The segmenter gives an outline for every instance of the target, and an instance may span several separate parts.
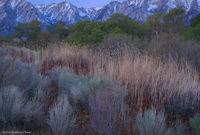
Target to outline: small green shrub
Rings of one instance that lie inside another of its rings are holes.
[[[2,56],[1,58],[0,56],[0,77],[1,75],[0,82],[0,87],[5,87],[10,85],[14,85],[18,87],[19,89],[24,90],[24,94],[25,94],[30,98],[34,96],[35,91],[40,88],[41,77],[37,72],[39,69],[39,65],[35,64],[26,64],[22,62],[18,59],[11,57]]]
[[[89,99],[90,117],[90,124],[91,128],[95,131],[96,134],[103,135],[107,134],[108,135],[119,134],[120,130],[120,124],[125,122],[128,119],[121,119],[126,117],[128,116],[123,117],[125,112],[126,110],[127,112],[127,107],[124,103],[124,98],[126,95],[126,89],[122,88],[118,83],[104,76],[105,77],[97,76],[99,77],[92,78],[91,82],[90,80],[90,85],[92,89],[92,92]],[[117,130],[116,128],[117,124],[119,124]]]
[[[166,124],[166,120],[163,112],[161,112],[157,113],[155,109],[150,109],[152,110],[145,111],[143,116],[143,114],[142,111],[139,112],[136,117],[136,124],[137,128],[139,131],[141,135],[171,135],[171,130],[169,129],[167,129]]]
[[[59,97],[58,100],[49,111],[49,116],[47,120],[47,123],[50,129],[52,135],[62,135],[71,134],[76,125],[76,120],[74,116],[73,115],[73,110],[71,106],[68,101],[67,97],[65,96],[61,96],[63,97]]]
[[[0,89],[0,129],[5,129],[13,127],[20,128],[24,128],[26,127],[32,130],[37,126],[41,126],[43,119],[41,116],[42,116],[42,112],[41,110],[42,106],[35,101],[27,101],[24,96],[24,95],[19,89],[19,88],[13,86],[10,86]],[[20,124],[24,123],[24,126]]]
[[[191,125],[193,135],[199,135],[200,133],[200,115],[198,112],[194,117],[190,119],[190,127]]]
[[[67,69],[63,69],[59,71],[59,69],[56,69],[61,73],[58,76],[58,81],[59,95],[61,95],[66,94],[70,103],[73,107],[80,108],[89,106],[88,105],[88,96],[90,89],[89,90],[88,80],[89,82],[88,77],[86,77],[82,75],[79,76],[74,74],[73,72]]]
[[[186,129],[185,125],[179,120],[177,120],[175,124],[174,133],[174,135],[186,135],[185,131]]]

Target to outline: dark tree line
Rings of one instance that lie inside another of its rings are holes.
[[[103,22],[83,21],[78,22],[74,25],[69,25],[64,22],[59,21],[53,25],[48,25],[43,30],[41,22],[37,21],[33,21],[30,23],[20,23],[15,27],[15,31],[11,37],[16,38],[22,41],[34,42],[38,42],[38,41],[46,43],[53,41],[64,40],[71,44],[88,45],[98,44],[102,43],[104,39],[110,35],[126,35],[131,36],[132,40],[137,39],[143,40],[145,39],[149,40],[153,37],[161,33],[165,33],[174,32],[183,35],[185,39],[192,40],[190,39],[200,41],[200,15],[199,15],[191,21],[191,25],[186,27],[185,25],[187,14],[183,9],[179,8],[170,11],[166,14],[159,12],[152,15],[148,17],[145,23],[138,22],[133,20],[127,16],[120,14],[115,14],[111,16],[108,20]],[[12,39],[7,37],[6,39]]]

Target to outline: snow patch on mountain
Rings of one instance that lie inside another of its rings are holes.
[[[152,11],[156,9],[157,8],[158,8],[157,2],[160,0],[150,0],[152,1],[148,1],[148,9],[146,10],[151,11]]]
[[[15,8],[18,4],[22,2],[21,0],[11,0],[10,2],[11,8]]]
[[[200,5],[200,0],[197,0],[198,5]]]
[[[101,7],[95,7],[94,9],[97,11],[103,8],[103,6]]]
[[[4,5],[5,3],[6,2],[0,1],[0,7]]]
[[[175,1],[176,0],[171,0],[167,2],[167,6],[172,9],[175,8],[176,8]]]
[[[82,17],[87,15],[87,13],[80,11],[79,13],[80,17],[81,15]]]
[[[59,21],[64,21],[69,24],[74,23],[81,20],[104,21],[108,19],[112,15],[116,13],[120,13],[128,16],[135,20],[144,22],[148,16],[155,13],[159,11],[165,13],[166,13],[170,10],[179,7],[185,8],[184,9],[189,12],[188,19],[190,19],[200,13],[200,0],[124,0],[123,2],[113,1],[106,5],[102,7],[90,8],[80,8],[68,2],[54,3],[47,5],[34,5],[30,3],[25,0],[0,0],[0,26],[2,26],[0,30],[0,36],[2,32],[3,33],[11,33],[13,28],[17,23],[22,22],[30,22],[33,20],[38,20],[45,24],[53,24]]]
[[[145,0],[131,0],[130,3],[130,5],[134,5],[135,6],[141,7]]]

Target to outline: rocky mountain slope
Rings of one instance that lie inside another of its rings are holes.
[[[55,3],[48,5],[34,5],[30,3],[25,0],[0,0],[0,35],[7,35],[13,32],[13,28],[17,23],[22,22],[29,22],[33,20],[38,20],[45,24],[52,24],[58,21],[64,21],[68,23],[76,23],[77,21],[84,20],[99,21],[103,21],[109,18],[112,14],[119,13],[127,15],[133,19],[141,21],[145,21],[148,16],[159,11],[166,13],[170,10],[179,7],[183,7],[189,14],[188,18],[190,19],[200,13],[200,0],[125,0],[121,2],[114,1],[103,7],[97,8],[79,8],[70,3],[66,2],[55,4]]]

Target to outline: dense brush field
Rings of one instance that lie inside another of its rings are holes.
[[[148,47],[142,50],[132,45],[119,44],[115,46],[103,46],[94,48],[69,46],[65,43],[61,43],[41,50],[32,50],[24,48],[3,46],[0,49],[0,127],[2,131],[30,131],[34,134],[71,135],[192,135],[200,135],[200,115],[198,112],[200,111],[200,81],[199,79],[200,63],[198,55],[200,48],[198,44],[191,42],[187,42],[178,37],[171,37],[163,35],[148,43]]]
[[[180,9],[171,10],[166,16],[160,13],[150,16],[145,24],[133,21],[128,17],[118,14],[113,16],[106,22],[93,22],[85,21],[77,23],[75,26],[69,26],[64,30],[66,23],[60,22],[49,28],[52,31],[41,32],[40,22],[35,21],[31,23],[19,24],[15,29],[15,33],[9,37],[0,37],[0,130],[0,134],[11,134],[11,132],[27,133],[34,135],[200,135],[200,43],[199,33],[200,27],[200,15],[191,21],[191,27],[185,27],[182,16],[186,13]]]

